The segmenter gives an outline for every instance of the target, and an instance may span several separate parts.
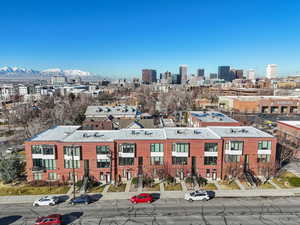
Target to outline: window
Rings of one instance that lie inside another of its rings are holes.
[[[124,153],[135,153],[135,144],[131,144],[125,143],[126,144],[121,144],[120,147],[120,151]]]
[[[230,150],[234,151],[238,151],[243,150],[243,143],[245,142],[241,141],[231,141],[230,144]]]
[[[270,161],[270,155],[266,154],[259,154],[257,158],[257,162],[262,163],[266,163]]]
[[[48,180],[57,180],[57,173],[51,172],[52,173],[48,173]]]
[[[31,146],[32,154],[42,154],[42,149],[40,145],[33,145]]]
[[[206,169],[206,177],[209,178],[210,176],[210,169]]]
[[[97,168],[109,168],[110,166],[110,160],[108,159],[100,159],[98,160],[97,161]]]
[[[187,165],[187,162],[188,158],[186,157],[172,157],[172,164],[175,165]]]
[[[53,155],[55,152],[55,146],[53,145],[42,145],[43,150],[43,154],[46,155]]]
[[[44,167],[49,170],[53,170],[56,169],[56,161],[52,159],[44,159],[43,162]]]
[[[164,147],[163,144],[156,143],[158,144],[151,144],[150,147],[151,152],[163,152],[164,151]]]
[[[74,163],[74,168],[81,168],[80,167],[80,161],[78,160],[73,160],[75,161],[69,160],[64,160],[64,168],[70,169],[68,168],[73,168],[73,161]]]
[[[109,146],[96,146],[96,153],[99,154],[104,154],[105,155],[110,154],[110,151]]]
[[[43,167],[43,160],[41,159],[33,159],[33,167]]]
[[[156,157],[151,157],[151,165],[163,165],[164,161],[164,158],[159,156],[154,156]]]
[[[271,141],[259,141],[258,145],[258,149],[261,150],[271,150]]]
[[[173,146],[172,151],[175,152],[189,152],[189,143],[174,143]]]
[[[72,151],[73,153],[73,155],[76,156],[81,156],[81,146],[73,146],[75,147],[71,146],[64,146],[64,155],[71,156],[72,156]]]
[[[204,151],[207,152],[217,152],[218,150],[218,144],[216,143],[205,143],[205,147]]]
[[[42,180],[42,173],[33,173],[33,180]]]
[[[119,165],[121,166],[130,165],[134,165],[134,158],[131,158],[119,157]]]
[[[230,155],[226,154],[225,157],[225,162],[240,162],[240,155]]]
[[[217,157],[214,157],[210,156],[208,157],[204,157],[204,165],[216,165],[217,163]]]

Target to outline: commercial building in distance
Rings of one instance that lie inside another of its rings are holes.
[[[76,180],[81,180],[85,175],[102,182],[129,180],[141,174],[146,174],[155,178],[167,173],[182,179],[191,175],[200,175],[209,179],[220,179],[243,173],[247,169],[257,176],[266,176],[265,172],[275,167],[276,138],[271,135],[252,127],[245,126],[225,127],[185,128],[137,129],[107,130],[96,131],[80,130],[80,126],[57,126],[39,134],[25,142],[27,181],[38,180],[57,180],[66,182],[72,179],[74,166]]]
[[[156,70],[150,69],[143,69],[142,72],[142,80],[144,84],[151,84],[157,82],[157,74]]]
[[[300,98],[297,96],[220,96],[218,103],[220,110],[231,111],[243,113],[254,113],[275,114],[300,114]]]
[[[188,78],[187,74],[188,72],[187,73],[188,68],[187,65],[181,65],[179,68],[179,72],[181,79],[181,84],[185,84]]]
[[[266,76],[268,79],[272,79],[276,78],[277,74],[277,65],[275,64],[268,64],[266,70]]]
[[[226,80],[224,81],[229,81],[231,82],[234,78],[234,77],[230,70],[230,66],[219,66],[218,69],[218,78],[221,79]]]
[[[224,114],[219,112],[209,111],[189,111],[188,114],[188,125],[192,127],[198,127],[217,126],[240,126],[241,124],[237,121],[229,117]]]

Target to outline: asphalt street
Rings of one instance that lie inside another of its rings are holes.
[[[206,202],[188,202],[182,199],[164,199],[158,200],[151,204],[143,204],[133,205],[127,200],[117,200],[111,201],[105,200],[100,200],[87,206],[83,205],[78,205],[74,206],[64,203],[55,206],[33,207],[29,204],[0,204],[0,225],[20,224],[25,225],[33,224],[37,216],[44,216],[55,213],[63,214],[64,224],[89,225],[135,225],[139,224],[144,225],[240,225],[300,225],[300,197],[283,197],[279,198],[216,198]]]

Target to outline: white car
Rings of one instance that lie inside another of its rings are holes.
[[[187,193],[186,192],[184,199],[190,201],[203,200],[207,201],[211,198],[210,197],[206,191],[193,191],[195,192]]]
[[[57,204],[59,199],[57,198],[59,197],[51,196],[44,196],[46,197],[42,197],[41,199],[34,201],[33,206],[53,206]]]

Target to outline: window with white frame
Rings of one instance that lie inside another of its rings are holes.
[[[217,152],[218,150],[218,143],[205,143],[205,147],[204,151],[207,152]]]
[[[189,152],[189,143],[174,143],[173,146],[172,151],[175,152]]]
[[[57,180],[57,173],[53,172],[49,173],[48,174],[48,180]]]
[[[153,143],[155,144],[151,144],[150,147],[150,151],[153,152],[163,152],[164,150],[164,145],[161,143]]]
[[[135,144],[133,143],[122,143],[124,144],[120,144],[120,146],[119,151],[125,153],[135,153]]]
[[[237,162],[235,163],[240,162],[240,155],[231,155],[225,154],[225,162],[229,162],[227,163],[233,162]]]
[[[105,145],[103,146],[96,146],[96,153],[99,155],[104,154],[105,155],[110,154],[110,151],[109,146]]]
[[[151,165],[163,165],[164,161],[164,157],[158,156],[153,156],[155,157],[151,157]]]
[[[80,168],[80,160],[64,160],[64,168],[68,169],[73,168],[73,163],[74,165],[74,167],[75,169]]]
[[[81,146],[64,146],[64,155],[71,156],[72,156],[73,153],[73,156],[81,156]]]
[[[270,155],[268,154],[258,154],[257,157],[257,162],[260,163],[265,163],[270,162]]]
[[[271,150],[271,141],[259,141],[258,144],[258,149],[261,150]]]
[[[226,141],[225,144],[225,148],[226,150],[237,151],[242,151],[243,149],[244,142],[242,141]]]

